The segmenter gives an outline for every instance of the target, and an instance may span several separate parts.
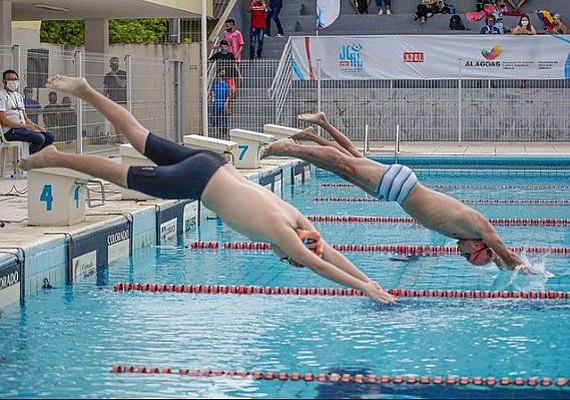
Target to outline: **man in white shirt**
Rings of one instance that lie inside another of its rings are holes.
[[[20,83],[18,73],[13,70],[5,70],[2,76],[4,86],[0,91],[0,123],[4,136],[7,141],[21,141],[30,143],[30,154],[35,153],[54,142],[54,137],[52,133],[46,132],[38,125],[32,122],[25,112],[24,100],[21,94],[17,91]]]

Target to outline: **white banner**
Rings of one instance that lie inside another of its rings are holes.
[[[340,36],[292,37],[292,55],[291,64],[295,77],[300,80],[315,80],[319,76],[324,80],[369,79],[430,79],[477,78],[517,79],[521,78],[534,79],[570,79],[570,35],[541,35],[525,37],[506,35],[448,35],[426,36],[422,35],[400,36]]]
[[[322,29],[327,27],[331,25],[338,17],[340,13],[340,0],[316,0],[316,29]]]

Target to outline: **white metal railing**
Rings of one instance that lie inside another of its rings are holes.
[[[29,114],[33,114],[38,123],[54,134],[58,149],[69,152],[101,152],[118,151],[117,143],[121,138],[114,128],[96,109],[72,96],[56,93],[57,99],[51,105],[48,100],[51,89],[45,87],[46,76],[56,74],[85,77],[96,90],[104,92],[105,75],[110,71],[109,62],[111,55],[97,53],[71,52],[55,46],[47,47],[47,68],[39,72],[35,70],[32,49],[19,45],[15,46],[0,46],[0,58],[3,62],[3,69],[14,69],[19,73],[21,81],[21,92],[28,86],[32,88],[32,94],[25,102],[34,105],[27,110]],[[120,55],[120,69],[127,72],[126,100],[124,105],[143,125],[156,134],[174,140],[182,136],[181,115],[182,93],[179,89],[183,82],[179,72],[181,61],[165,59],[146,59]]]
[[[280,122],[285,103],[292,85],[293,69],[291,65],[291,39],[289,38],[286,44],[279,62],[275,76],[269,90],[269,98],[275,103],[275,121],[276,123]]]

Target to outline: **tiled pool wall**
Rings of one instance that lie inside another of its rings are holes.
[[[45,283],[56,286],[72,283],[85,277],[97,274],[98,283],[104,278],[102,272],[105,266],[119,258],[130,255],[139,248],[168,243],[176,240],[179,235],[186,231],[201,218],[207,217],[211,212],[203,207],[196,201],[162,201],[133,212],[118,212],[77,232],[70,227],[62,227],[61,232],[46,234],[44,240],[32,247],[6,248],[0,247],[0,309],[9,304],[24,301],[25,297],[36,294]],[[282,197],[284,188],[291,185],[301,185],[313,175],[315,168],[306,162],[297,160],[292,160],[287,163],[265,167],[260,171],[252,171],[245,174],[249,180],[259,183]]]

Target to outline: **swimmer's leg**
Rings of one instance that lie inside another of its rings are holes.
[[[350,140],[346,135],[341,132],[334,126],[330,123],[323,112],[321,112],[314,114],[299,114],[298,119],[308,122],[316,124],[320,126],[324,129],[334,138],[337,143],[355,157],[364,157],[356,147]]]

